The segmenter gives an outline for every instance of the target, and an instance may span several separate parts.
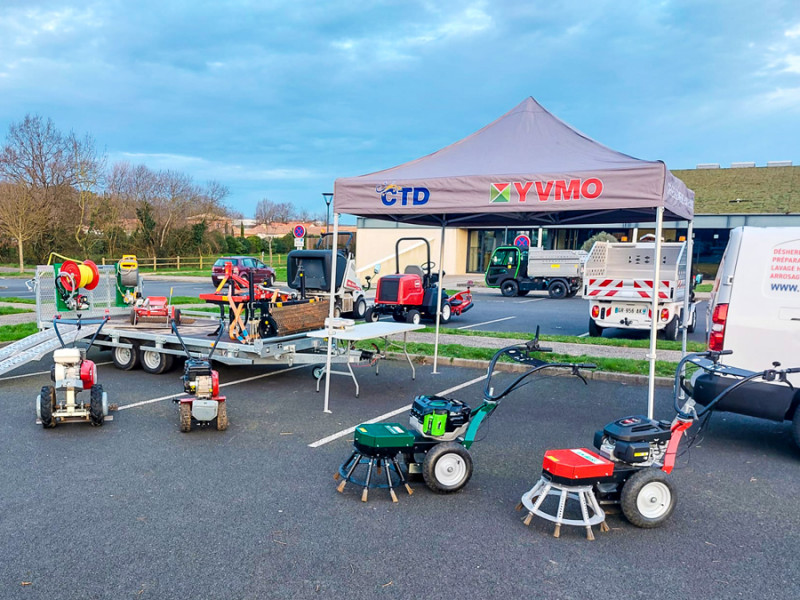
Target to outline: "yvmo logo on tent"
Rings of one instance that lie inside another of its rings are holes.
[[[596,199],[603,193],[603,182],[598,178],[588,178],[584,180],[579,179],[494,183],[490,184],[490,203],[508,203],[514,199],[519,202],[534,201],[544,202],[551,201],[564,201],[584,199]]]
[[[376,186],[376,191],[380,196],[382,203],[386,206],[393,206],[399,202],[399,206],[406,206],[410,204],[414,206],[423,205],[427,203],[430,197],[430,193],[428,189],[424,187],[404,187],[400,185],[384,183],[385,184]]]

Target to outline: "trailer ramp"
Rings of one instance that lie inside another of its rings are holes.
[[[0,349],[0,375],[22,366],[34,360],[39,360],[45,355],[61,347],[55,329],[50,328],[29,336]],[[62,332],[62,338],[65,344],[69,344],[92,335],[96,331],[92,328],[76,328]]]

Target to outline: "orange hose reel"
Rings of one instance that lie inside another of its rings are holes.
[[[69,292],[74,292],[79,288],[83,288],[87,290],[92,290],[98,285],[100,276],[97,265],[92,260],[86,260],[79,264],[71,260],[67,260],[61,265],[58,276],[64,288]]]

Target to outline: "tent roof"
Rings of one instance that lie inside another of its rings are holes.
[[[652,214],[654,208],[664,206],[669,218],[692,219],[694,193],[670,173],[662,162],[640,160],[603,146],[558,119],[530,97],[502,117],[473,134],[432,154],[392,168],[357,177],[336,179],[334,190],[335,212],[422,224],[449,224],[495,226],[506,225],[636,221]]]

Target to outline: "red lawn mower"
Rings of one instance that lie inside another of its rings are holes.
[[[377,322],[382,314],[391,314],[395,321],[419,324],[422,318],[436,320],[437,297],[441,292],[441,306],[440,323],[447,323],[451,317],[460,315],[473,307],[472,296],[469,288],[450,297],[443,289],[440,293],[438,273],[431,273],[436,265],[430,259],[430,245],[427,239],[419,237],[399,238],[396,244],[396,274],[381,277],[377,283],[375,304],[367,309],[364,319],[368,322]],[[400,274],[400,244],[405,241],[416,241],[425,243],[427,254],[427,260],[422,266],[410,265],[405,267],[404,273]]]
[[[719,357],[732,351],[709,351],[687,355],[680,361],[676,370],[674,392],[674,407],[677,414],[672,422],[652,420],[642,415],[631,416],[616,420],[595,433],[594,444],[596,451],[585,448],[549,450],[545,453],[541,478],[522,498],[517,510],[528,509],[524,522],[528,526],[535,515],[555,523],[554,537],[559,537],[561,524],[585,527],[588,540],[593,540],[592,525],[599,525],[602,532],[608,530],[602,505],[620,505],[623,514],[633,525],[644,528],[654,528],[663,524],[673,513],[676,503],[676,490],[671,476],[681,438],[697,419],[710,416],[710,411],[728,394],[754,380],[778,381],[790,385],[785,376],[800,371],[800,367],[780,370],[775,362],[772,369],[754,373],[738,371],[732,384],[699,410],[690,396],[681,404],[681,389],[686,391],[682,368],[688,361],[705,371],[720,370]]]

